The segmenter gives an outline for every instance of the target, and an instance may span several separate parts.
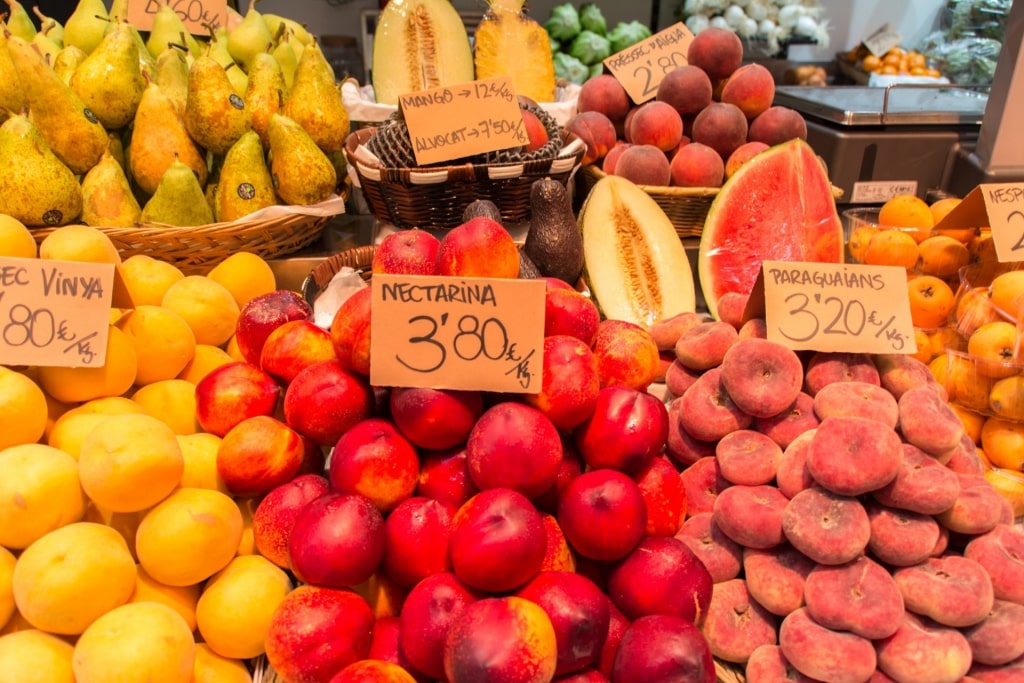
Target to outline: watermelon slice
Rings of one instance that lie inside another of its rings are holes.
[[[798,137],[761,152],[742,165],[723,185],[710,206],[703,229],[698,254],[698,277],[709,313],[717,319],[717,301],[727,292],[750,293],[764,260],[842,263],[844,256],[844,236],[831,185],[823,165],[809,144]]]

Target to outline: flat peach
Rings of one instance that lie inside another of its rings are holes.
[[[788,501],[782,515],[782,528],[785,538],[796,548],[818,563],[831,565],[842,564],[855,558],[867,548],[870,537],[870,524],[867,513],[859,500],[853,497],[839,495],[818,487],[812,487],[802,491]]]
[[[818,564],[787,542],[771,548],[765,549],[743,548],[743,567],[748,589],[755,600],[771,612],[783,617],[805,605],[805,588],[807,576]]]

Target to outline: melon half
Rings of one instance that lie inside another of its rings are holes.
[[[842,263],[844,256],[844,235],[828,176],[822,163],[808,143],[798,137],[761,152],[742,165],[723,185],[710,206],[701,235],[698,257],[698,277],[709,313],[717,319],[717,303],[724,293],[734,292],[749,294],[764,260]]]

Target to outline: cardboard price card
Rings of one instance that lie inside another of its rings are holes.
[[[758,285],[762,286],[768,339],[796,350],[911,354],[917,351],[911,317],[906,271],[901,267],[776,261],[764,261],[752,297],[759,296]]]
[[[665,75],[677,68],[687,64],[687,53],[694,36],[683,23],[679,22],[628,48],[606,58],[603,63],[611,73],[623,86],[635,104],[640,104],[655,97],[658,87]]]
[[[542,281],[492,278],[467,278],[402,275],[374,275],[371,281],[371,384],[378,386],[424,387],[521,393],[537,393],[541,390],[545,285]]]
[[[0,364],[77,367],[100,367],[104,365],[114,282],[114,265],[65,261],[3,257],[0,261]]]
[[[991,183],[979,185],[965,196],[933,229],[938,232],[947,229],[990,227],[997,260],[1003,263],[1024,261],[1024,183]]]
[[[877,56],[883,56],[892,48],[898,46],[902,40],[902,36],[899,32],[890,22],[887,22],[862,41],[863,45],[873,54]]]
[[[519,102],[509,77],[502,76],[457,85],[426,90],[400,96],[399,105],[407,125],[417,163],[423,165],[467,157],[477,154],[520,146],[529,142]]]
[[[209,36],[212,30],[225,25],[227,17],[227,0],[128,0],[127,20],[139,31],[149,31],[153,26],[154,18],[161,6],[166,4],[174,11],[190,33],[202,36]]]

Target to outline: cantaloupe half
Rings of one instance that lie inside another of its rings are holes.
[[[798,137],[763,151],[746,162],[724,184],[711,204],[703,227],[698,254],[698,273],[700,285],[710,314],[717,319],[717,301],[727,292],[750,293],[764,260],[842,263],[844,256],[844,236],[830,182],[824,167],[809,144]]]
[[[681,312],[695,310],[695,280],[685,249],[670,219],[651,196],[626,178],[610,175],[600,179],[591,189],[578,216],[584,251],[584,279],[603,316],[646,326]]]

